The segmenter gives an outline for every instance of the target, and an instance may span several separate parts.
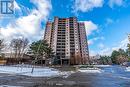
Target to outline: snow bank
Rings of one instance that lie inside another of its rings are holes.
[[[34,71],[35,72],[31,73],[32,69],[31,67],[22,67],[8,66],[0,66],[0,73],[5,73],[12,74],[23,75],[35,77],[48,77],[63,76],[67,77],[73,72],[62,72],[53,68],[45,67],[36,67],[35,66]]]
[[[95,68],[82,68],[78,70],[79,72],[92,73],[101,73],[101,69]]]

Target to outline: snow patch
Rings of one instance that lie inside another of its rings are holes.
[[[50,77],[63,76],[65,78],[66,78],[70,75],[71,75],[72,72],[62,72],[56,69],[47,67],[36,67],[35,66],[34,71],[35,72],[31,73],[32,69],[32,67],[23,67],[9,66],[0,66],[0,73],[6,73],[10,74],[23,75],[35,77]]]
[[[90,73],[101,73],[101,69],[95,68],[81,68],[77,71],[81,72]]]
[[[73,71],[63,71],[65,72],[60,72],[60,76],[64,77],[62,78],[67,78],[69,76],[73,73],[76,73]]]
[[[4,85],[0,85],[0,87],[23,87],[21,86],[16,86]]]
[[[126,67],[126,71],[130,72],[130,67]]]
[[[99,67],[109,67],[113,65],[94,65],[92,66]]]

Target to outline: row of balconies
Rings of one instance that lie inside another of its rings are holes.
[[[57,49],[63,48],[63,49],[67,46],[63,45],[57,45]]]
[[[65,40],[65,37],[61,36],[60,38],[58,35],[57,40]]]
[[[65,30],[58,30],[58,33],[64,33],[65,35]]]
[[[65,51],[65,49],[63,49],[57,48],[57,51]]]
[[[57,45],[65,45],[65,43],[61,42],[59,43],[58,41]]]
[[[58,34],[57,37],[65,37],[65,33],[63,36],[62,34]]]
[[[61,34],[65,34],[65,30],[64,32],[62,31],[63,32],[59,31],[57,33]]]
[[[59,29],[58,27],[58,31],[66,30],[66,28],[64,28],[60,27]]]

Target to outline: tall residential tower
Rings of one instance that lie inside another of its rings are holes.
[[[49,21],[47,22],[44,36],[44,40],[46,40],[49,45],[53,50],[56,56],[55,58],[55,62],[58,64],[85,64],[89,62],[89,53],[88,49],[87,38],[85,28],[85,26],[83,22],[78,22],[76,17],[62,18],[55,17],[53,22]]]

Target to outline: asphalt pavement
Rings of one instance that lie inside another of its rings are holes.
[[[101,68],[102,69],[102,73],[87,73],[77,72],[73,74],[66,78],[62,77],[45,78],[43,77],[34,77],[24,76],[12,74],[7,74],[1,73],[0,76],[0,87],[130,87],[130,72],[126,72],[124,67],[118,66],[111,66],[107,67]]]

